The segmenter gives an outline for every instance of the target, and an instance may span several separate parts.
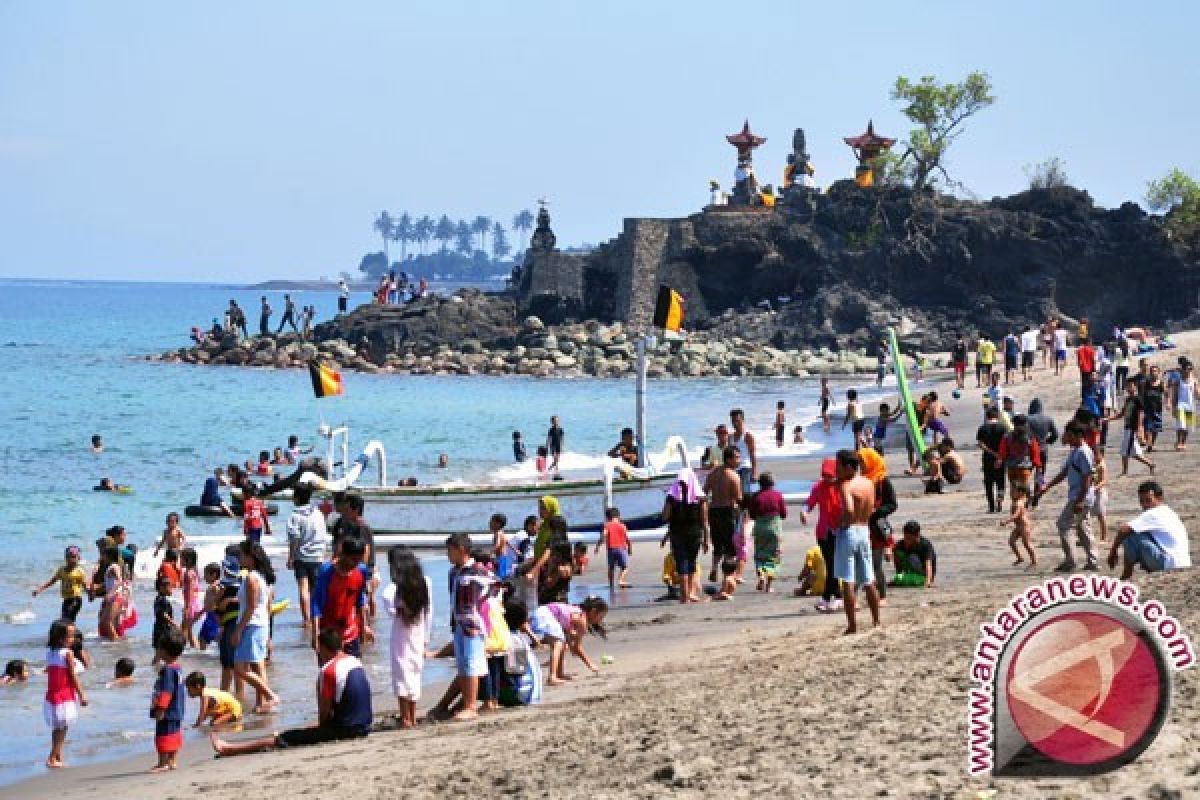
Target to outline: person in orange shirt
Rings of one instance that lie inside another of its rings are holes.
[[[632,549],[626,526],[622,522],[618,508],[608,508],[605,513],[606,519],[601,536],[594,551],[598,552],[603,544],[607,551],[608,577],[610,591],[616,587],[629,588],[626,578]],[[619,570],[619,576],[615,573]]]

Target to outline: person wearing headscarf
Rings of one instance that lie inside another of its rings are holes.
[[[676,480],[668,492],[662,512],[662,518],[667,523],[668,531],[661,544],[665,546],[669,540],[681,587],[680,603],[699,602],[699,589],[697,580],[698,556],[701,549],[707,553],[709,547],[710,533],[707,509],[707,499],[696,475],[690,467],[686,467],[677,474]]]
[[[876,587],[879,593],[881,604],[886,601],[886,577],[883,566],[885,561],[890,561],[894,542],[891,526],[887,518],[897,510],[898,504],[895,489],[889,477],[885,460],[873,448],[863,448],[856,452],[860,460],[860,472],[871,481],[875,488],[875,509],[870,516],[868,524],[869,528]]]
[[[548,495],[540,498],[538,508],[540,521],[534,541],[534,555],[518,568],[518,573],[537,587],[538,603],[552,602],[554,598],[565,596],[569,587],[571,568],[571,556],[567,522],[561,513],[561,506],[557,498]]]
[[[828,575],[822,596],[815,606],[819,612],[829,612],[840,610],[840,601],[835,598],[840,591],[839,583],[833,576],[832,569],[835,553],[835,532],[841,524],[842,510],[842,499],[836,473],[836,458],[830,457],[822,460],[820,480],[813,484],[801,515],[802,522],[807,525],[808,515],[814,508],[820,509],[815,531],[816,539],[826,565]]]
[[[546,495],[539,499],[538,514],[540,521],[534,544],[534,559],[537,560],[541,558],[547,547],[553,532],[550,522],[553,518],[562,516],[560,503],[554,496]]]

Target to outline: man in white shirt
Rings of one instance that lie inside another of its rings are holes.
[[[1068,355],[1068,334],[1066,330],[1060,327],[1055,330],[1054,335],[1055,359],[1055,375],[1057,376],[1061,374],[1066,364]]]
[[[296,578],[303,624],[306,629],[310,624],[311,609],[310,598],[316,583],[317,571],[325,559],[326,546],[330,538],[327,531],[325,518],[316,504],[312,502],[312,488],[306,485],[298,485],[293,488],[293,503],[295,507],[287,523],[288,554],[287,567],[292,570]]]
[[[1022,354],[1021,359],[1022,372],[1024,380],[1031,380],[1030,371],[1034,365],[1034,360],[1037,349],[1038,341],[1038,329],[1031,324],[1020,336]]]
[[[1121,577],[1125,581],[1131,578],[1136,565],[1140,565],[1149,573],[1191,567],[1188,533],[1178,515],[1165,504],[1162,486],[1155,481],[1146,481],[1138,486],[1138,497],[1143,513],[1119,527],[1108,557],[1109,567],[1116,568],[1118,561],[1118,549],[1124,549],[1124,559]]]

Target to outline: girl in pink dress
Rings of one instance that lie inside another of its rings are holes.
[[[75,659],[70,648],[75,634],[75,625],[68,621],[60,619],[51,624],[48,636],[46,662],[47,690],[44,706],[44,717],[52,732],[52,748],[45,765],[51,768],[60,768],[64,766],[62,750],[69,725],[77,719],[79,706],[87,706],[87,700],[76,674]]]
[[[183,548],[181,555],[182,574],[181,581],[183,600],[183,609],[182,613],[183,621],[182,628],[187,646],[194,648],[198,648],[193,629],[196,621],[204,615],[204,591],[201,586],[198,570],[198,557],[194,548]]]

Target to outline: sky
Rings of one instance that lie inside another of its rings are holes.
[[[910,127],[888,95],[897,75],[959,80],[974,69],[990,74],[997,103],[970,121],[949,155],[949,168],[981,199],[1025,189],[1025,166],[1053,156],[1063,159],[1070,179],[1107,207],[1142,198],[1146,181],[1176,166],[1200,176],[1197,29],[1200,5],[1182,2],[1007,2],[852,3],[659,1],[400,2],[396,0],[211,2],[0,0],[0,277],[241,281],[328,276],[356,269],[363,253],[381,248],[371,223],[380,210],[508,221],[546,197],[560,243],[603,242],[619,234],[623,217],[687,215],[707,203],[709,178],[729,184],[735,152],[723,139],[748,120],[768,141],[754,159],[761,180],[778,184],[795,127],[804,127],[819,185],[853,175],[854,160],[841,137],[859,134],[873,118],[877,132],[902,138]]]

